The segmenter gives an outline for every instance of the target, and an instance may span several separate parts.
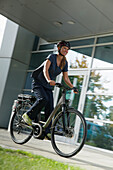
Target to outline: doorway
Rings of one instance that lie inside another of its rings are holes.
[[[66,97],[66,99],[70,100],[70,106],[73,107],[82,113],[83,113],[84,106],[85,102],[85,98],[87,87],[87,83],[88,73],[87,69],[86,71],[78,71],[75,69],[70,69],[68,72],[68,74],[72,84],[76,87],[78,88],[79,92],[79,94],[72,93],[74,92],[72,91],[71,90],[67,92]],[[60,93],[60,89],[56,87],[55,86],[54,93],[54,106],[56,106]],[[62,75],[63,74],[61,74],[57,77],[56,82],[60,83],[63,82]]]

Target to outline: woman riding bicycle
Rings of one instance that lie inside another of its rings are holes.
[[[65,56],[70,48],[70,43],[65,41],[60,41],[57,46],[58,50],[58,54],[53,54],[49,55],[44,63],[43,69],[39,72],[33,71],[37,74],[33,74],[36,76],[32,76],[34,79],[32,84],[34,93],[36,97],[36,101],[35,102],[32,106],[23,116],[24,121],[29,125],[32,125],[32,121],[37,117],[37,113],[38,115],[44,106],[45,108],[45,122],[53,110],[53,95],[52,90],[56,83],[55,80],[57,75],[58,75],[62,72],[65,83],[70,87],[74,89],[74,91],[78,92],[78,90],[74,87],[73,86],[68,76],[68,63]],[[50,131],[46,132],[47,133]]]

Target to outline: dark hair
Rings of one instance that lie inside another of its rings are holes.
[[[66,63],[66,57],[64,55],[63,58],[60,64],[60,68],[63,69]]]

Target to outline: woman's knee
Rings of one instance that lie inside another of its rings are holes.
[[[35,88],[34,92],[37,99],[36,102],[39,103],[45,103],[45,104],[49,101],[48,96],[46,93],[46,92],[43,87],[38,87],[40,88]]]
[[[49,100],[48,97],[44,96],[42,97],[39,99],[40,98],[37,99],[40,104],[43,103],[45,106],[47,104]]]

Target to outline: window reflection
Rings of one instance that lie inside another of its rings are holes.
[[[100,37],[97,39],[97,43],[102,43],[113,42],[113,34],[112,36],[110,35],[111,36]]]
[[[113,126],[109,124],[99,125],[98,123],[89,121],[86,121],[88,129],[87,127],[87,134],[86,143],[87,143],[94,146],[101,148],[112,150],[113,150]]]
[[[88,92],[93,93],[103,93],[101,94],[106,93],[113,93],[113,70],[94,70],[91,72],[89,85]]]
[[[96,47],[95,55],[93,61],[93,67],[97,68],[101,67],[105,68],[106,67],[113,67],[113,45],[105,45],[107,46]]]
[[[76,108],[74,109],[78,109],[79,98],[81,93],[82,86],[84,77],[83,75],[78,75],[80,76],[69,76],[69,78],[74,87],[78,87],[77,88],[79,92],[80,93],[76,95],[75,92],[74,94],[72,90],[68,90],[66,93],[66,100],[69,100],[69,104],[70,106]],[[64,79],[62,79],[62,83],[66,85],[67,86],[65,82],[64,83]]]
[[[45,52],[39,53],[41,52],[37,53],[39,52],[35,53],[32,54],[29,66],[29,70],[33,70],[37,68],[41,63],[42,65],[42,63],[49,54],[51,54],[51,52]]]
[[[87,95],[86,98],[85,106],[84,111],[84,116],[90,118],[98,119],[103,120],[113,121],[113,96],[101,95]]]
[[[26,81],[25,84],[24,89],[31,89],[32,87],[31,88],[32,80],[33,80],[31,76],[32,72],[28,72],[26,77]]]
[[[87,95],[84,109],[84,116],[86,117],[87,127],[87,134],[86,143],[87,143],[94,146],[106,149],[113,150],[113,104],[113,96],[109,96],[93,95]]]
[[[44,50],[53,49],[54,48],[54,44],[43,44],[45,45],[40,45],[39,50]]]
[[[89,68],[91,63],[91,57],[87,55],[83,54],[85,53],[81,53],[71,50],[69,50],[68,54],[66,56],[68,63],[69,68]]]
[[[91,39],[85,39],[73,41],[70,41],[70,43],[71,47],[78,46],[86,45],[90,45],[94,43],[94,38],[89,38]]]

